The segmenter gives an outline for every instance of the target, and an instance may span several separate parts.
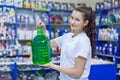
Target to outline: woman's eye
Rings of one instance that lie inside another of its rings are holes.
[[[77,18],[74,20],[79,21],[81,21]]]

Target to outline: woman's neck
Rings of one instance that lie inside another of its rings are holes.
[[[73,31],[73,33],[74,33],[72,37],[74,37],[81,33],[82,32],[84,31],[82,30],[80,31]]]

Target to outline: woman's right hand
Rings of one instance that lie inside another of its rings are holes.
[[[41,27],[44,31],[45,33],[46,29],[46,26],[43,21],[39,20],[36,25],[36,27]]]

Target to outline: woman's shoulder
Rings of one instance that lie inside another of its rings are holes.
[[[70,37],[68,36],[72,36],[73,33],[72,33],[68,32],[70,33],[66,33],[62,36],[68,37],[66,36]]]
[[[86,41],[84,42],[89,41],[90,41],[90,40],[86,33],[84,31],[83,33],[79,35],[81,41]]]

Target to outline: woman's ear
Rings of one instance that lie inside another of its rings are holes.
[[[84,23],[84,26],[87,26],[89,22],[87,19]]]

